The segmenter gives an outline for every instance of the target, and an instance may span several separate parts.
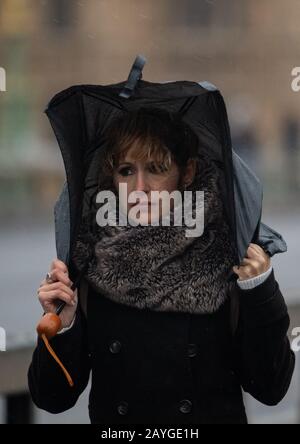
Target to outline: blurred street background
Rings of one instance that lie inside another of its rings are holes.
[[[143,80],[158,82],[182,80],[208,81],[219,87],[227,105],[234,149],[251,167],[263,183],[264,189],[263,221],[281,234],[287,243],[288,251],[272,258],[276,278],[289,306],[292,329],[300,326],[300,283],[298,276],[300,247],[300,93],[292,89],[292,70],[300,65],[300,1],[294,0],[174,0],[0,0],[0,67],[6,71],[5,88],[0,86],[0,324],[7,331],[7,351],[0,353],[0,423],[69,423],[88,422],[88,389],[74,408],[60,415],[52,415],[33,407],[27,389],[27,371],[35,341],[35,326],[42,313],[37,297],[37,289],[56,254],[55,249],[53,207],[65,179],[63,164],[57,143],[44,110],[55,93],[75,84],[109,84],[124,81],[137,54],[143,54],[147,60],[143,73]],[[300,370],[299,357],[297,353],[297,364],[291,387],[285,399],[277,407],[266,407],[244,395],[250,423],[300,423]]]

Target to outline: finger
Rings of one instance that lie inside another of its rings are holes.
[[[39,288],[38,292],[44,292],[59,291],[63,291],[65,292],[72,297],[74,297],[74,291],[68,286],[59,281],[50,284],[46,284],[42,287]]]
[[[265,258],[264,254],[265,254],[263,250],[258,250],[251,245],[250,245],[247,251],[248,255],[248,258],[256,259],[257,260],[261,263],[263,262]]]
[[[42,296],[38,298],[45,312],[53,312],[55,313],[57,309],[58,300],[57,297],[53,298],[54,299],[48,300],[42,293]],[[76,290],[74,293],[75,295],[72,304],[70,301],[70,304],[66,303],[68,307],[69,306],[75,306],[78,302],[78,298]],[[59,300],[63,300],[61,296]]]
[[[259,256],[264,256],[265,254],[264,250],[259,246],[255,244],[250,244],[251,251],[254,253],[255,251],[255,253],[261,255]]]
[[[43,304],[48,304],[46,303],[52,304],[57,299],[59,299],[63,301],[68,305],[75,306],[76,302],[73,297],[72,297],[67,293],[61,290],[55,290],[51,291],[41,291],[39,294],[39,301]]]
[[[245,256],[243,260],[241,261],[240,266],[247,265],[252,261],[254,260],[253,257]],[[256,257],[255,258],[256,260]]]
[[[267,269],[270,265],[271,262],[270,255],[265,252],[265,251],[258,246],[257,247],[255,253],[254,251],[254,247],[251,248],[253,256],[252,257],[254,258],[260,263],[263,270]],[[259,249],[259,253],[258,251]]]
[[[257,252],[261,254],[261,258],[262,257],[266,260],[268,261],[270,259],[270,255],[267,250],[266,252],[264,249],[265,248],[260,247],[260,246],[255,244],[255,247],[252,248],[256,248]]]
[[[254,245],[255,244],[250,244],[248,247],[247,252],[251,253],[252,254],[258,254],[260,253],[256,248]]]
[[[68,275],[61,270],[61,269],[56,268],[51,271],[51,279],[54,281],[59,281],[65,284],[66,285],[70,286],[72,285],[72,281],[69,279]]]
[[[249,260],[253,260],[248,258],[249,257],[243,257],[245,258],[241,261],[240,266],[241,267],[245,265],[247,265],[247,261]]]
[[[68,273],[68,269],[65,263],[62,261],[58,259],[56,259],[52,261],[50,270],[51,270],[52,273],[52,269],[53,270],[57,268],[61,270],[62,272],[67,273]]]
[[[247,279],[252,277],[253,273],[250,267],[248,266],[243,266],[238,269],[234,269],[234,271],[238,276],[241,279]]]
[[[254,243],[250,243],[250,246],[258,252],[260,253],[264,253],[265,252],[263,248],[259,245]]]
[[[259,269],[261,266],[261,261],[255,258],[256,259],[250,258],[244,258],[242,262],[241,267],[248,266],[249,266],[254,269]]]

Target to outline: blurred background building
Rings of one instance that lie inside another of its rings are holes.
[[[0,216],[1,262],[0,325],[7,330],[7,352],[0,352],[0,422],[88,422],[86,392],[72,411],[57,416],[48,414],[33,407],[28,396],[26,374],[35,340],[35,326],[42,312],[35,293],[55,254],[53,216],[53,206],[64,180],[64,170],[58,147],[46,116],[43,111],[55,93],[74,84],[109,84],[126,80],[136,54],[144,54],[148,61],[143,72],[143,79],[155,82],[175,80],[210,81],[221,90],[228,108],[234,149],[245,159],[264,184],[264,209],[263,220],[281,233],[288,244],[288,252],[272,259],[276,275],[290,308],[292,328],[300,324],[298,296],[300,285],[296,277],[296,264],[299,259],[300,173],[300,94],[292,90],[292,69],[300,65],[299,42],[300,3],[296,0],[186,0],[179,2],[172,0],[0,0],[0,66],[6,71],[6,91],[0,91]],[[300,422],[300,405],[299,368],[298,364],[292,386],[285,400],[277,407],[264,407],[246,397],[250,422]]]

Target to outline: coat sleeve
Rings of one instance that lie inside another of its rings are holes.
[[[290,322],[286,304],[278,284],[275,278],[274,269],[265,281],[252,289],[245,290],[238,288],[240,310],[239,323],[234,337],[236,366],[242,388],[256,399],[264,404],[271,406],[277,405],[284,397],[289,387],[295,365],[295,356],[291,348],[287,333]]]
[[[70,374],[74,382],[74,386],[70,387],[61,369],[46,349],[42,340],[38,337],[36,347],[33,353],[32,360],[28,370],[28,383],[31,396],[33,401],[36,406],[51,413],[60,413],[74,406],[78,398],[87,386],[89,380],[90,366],[90,356],[88,351],[87,330],[86,321],[80,307],[78,305],[75,321],[73,327],[61,335],[57,335],[49,341],[58,356]]]

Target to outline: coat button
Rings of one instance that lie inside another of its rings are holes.
[[[179,408],[180,412],[186,414],[186,413],[190,413],[192,408],[192,402],[190,400],[186,399],[185,399],[181,401],[180,404]]]
[[[128,403],[125,401],[121,401],[123,402],[120,402],[117,408],[118,413],[121,415],[126,415],[128,411]]]
[[[191,344],[188,344],[188,356],[191,358],[196,356],[197,354],[197,345],[193,343],[189,343]]]
[[[115,340],[111,342],[109,348],[112,354],[113,352],[114,354],[119,353],[121,348],[121,343],[117,340]]]

